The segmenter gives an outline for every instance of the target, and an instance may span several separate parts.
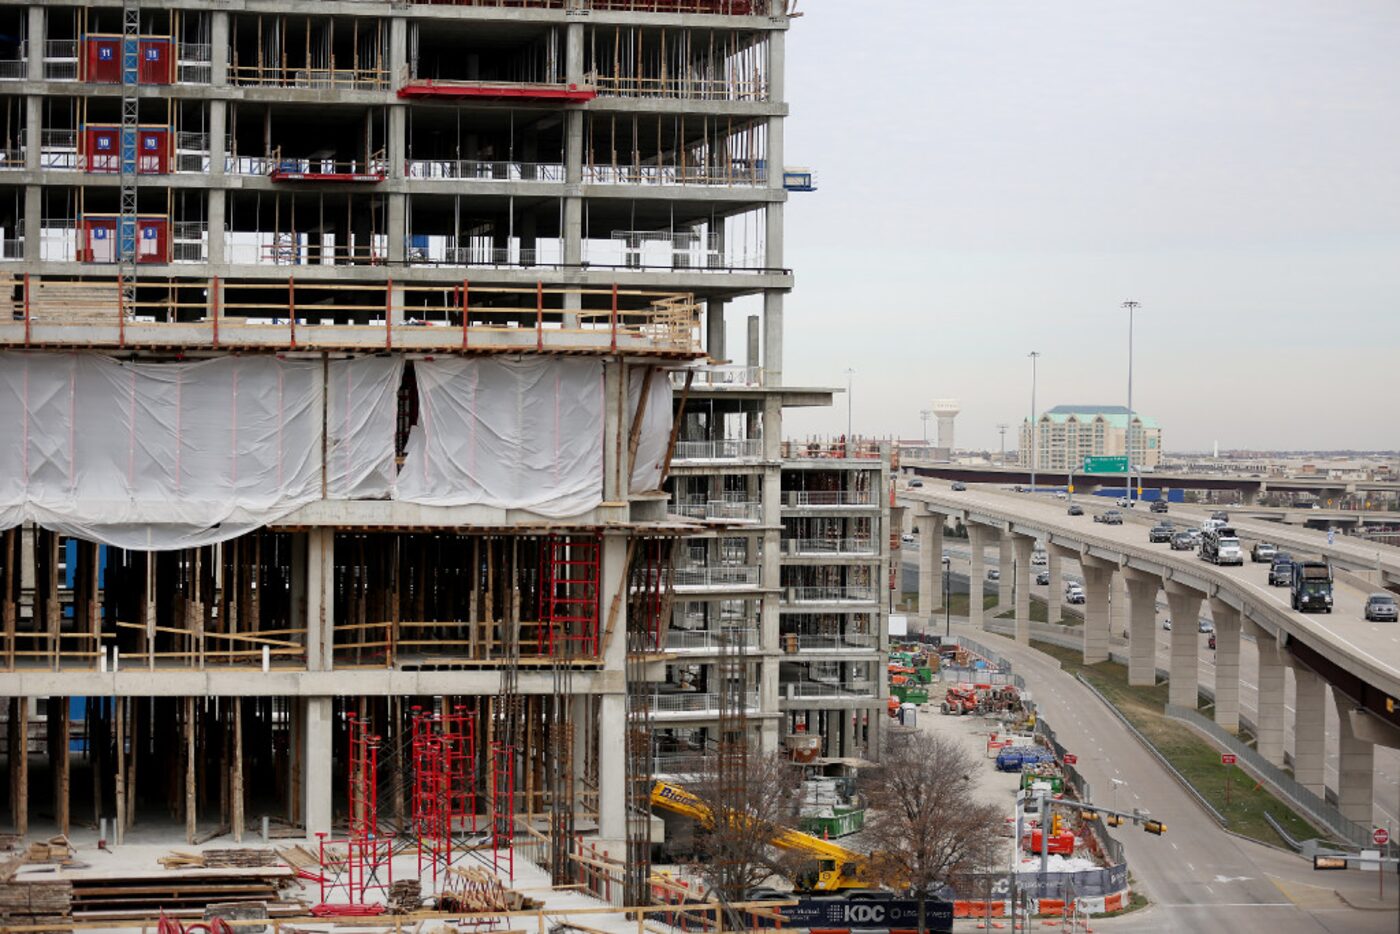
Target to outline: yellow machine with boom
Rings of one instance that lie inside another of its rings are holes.
[[[869,878],[869,860],[866,856],[814,836],[784,827],[770,826],[768,842],[775,847],[809,857],[816,863],[817,872],[795,881],[799,890],[822,892],[840,892],[852,890],[869,890],[879,886]],[[704,827],[714,827],[714,816],[708,806],[692,793],[673,783],[656,781],[650,795],[651,805],[691,818]],[[729,820],[758,822],[755,818],[733,813]]]

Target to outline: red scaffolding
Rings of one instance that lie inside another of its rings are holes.
[[[413,781],[412,818],[417,845],[419,875],[430,869],[435,885],[439,874],[471,850],[466,842],[456,843],[462,835],[478,833],[477,796],[475,782],[477,771],[477,748],[476,715],[460,705],[443,714],[426,712],[416,705],[412,712],[411,745],[413,761]]]
[[[383,892],[386,898],[392,882],[392,840],[379,835],[377,816],[378,750],[380,737],[370,732],[369,723],[351,712],[346,714],[349,752],[347,775],[349,835],[345,840],[327,840],[325,833],[319,834],[319,856],[321,865],[320,896],[322,907],[333,904],[364,905],[370,892]],[[331,902],[331,896],[344,892],[344,901]]]
[[[491,811],[490,840],[492,853],[491,862],[492,868],[499,872],[504,870],[510,879],[514,880],[514,826],[515,750],[513,744],[494,741],[491,745],[490,780],[491,793],[490,798]]]
[[[538,653],[546,656],[595,657],[598,650],[600,543],[596,538],[561,537],[550,536],[544,543],[546,554],[542,563],[544,578],[540,594],[540,611],[541,625],[537,639]]]

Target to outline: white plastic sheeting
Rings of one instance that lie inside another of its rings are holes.
[[[322,496],[322,431],[333,464],[325,476],[328,492],[360,496],[387,495],[393,463],[393,422],[401,362],[386,357],[324,362],[247,356],[177,364],[125,364],[97,354],[0,353],[0,421],[11,442],[0,446],[0,529],[31,520],[56,531],[125,548],[160,550],[206,545],[248,533]],[[324,427],[322,414],[326,379],[339,389],[332,393]]]
[[[643,414],[635,460],[632,467],[630,489],[635,493],[656,491],[660,486],[673,423],[672,387],[667,369],[656,369],[649,388],[647,407]],[[628,432],[636,416],[646,372],[645,367],[631,367],[629,382],[629,410]]]
[[[505,359],[439,358],[415,362],[419,401],[419,420],[410,432],[407,453],[394,495],[403,501],[440,506],[484,505],[528,511],[551,519],[579,516],[602,503],[604,410],[603,365],[598,360],[545,358]]]

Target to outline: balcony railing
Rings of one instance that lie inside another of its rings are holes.
[[[761,579],[761,568],[754,566],[718,566],[716,567],[679,567],[673,573],[673,582],[676,587],[709,587],[713,588],[757,586]]]
[[[442,159],[414,159],[405,162],[405,176],[410,179],[423,180],[535,181],[557,183],[565,182],[565,169],[563,164],[522,162]]]
[[[41,144],[40,162],[41,168],[52,169],[78,169],[80,162],[77,150],[77,131],[72,129],[43,129],[40,134]]]
[[[811,698],[874,697],[875,683],[867,681],[839,684],[811,681],[796,681],[786,683],[781,686],[783,696],[789,698]]]
[[[27,59],[21,57],[16,59],[0,60],[0,80],[23,80],[27,77],[28,69]]]
[[[180,42],[178,46],[177,70],[176,81],[181,84],[208,85],[212,78],[212,45],[208,43],[192,43]]]
[[[77,81],[79,67],[79,44],[77,40],[49,40],[45,42],[44,76],[47,81]]]
[[[24,240],[21,236],[12,238],[0,238],[0,260],[9,261],[15,261],[24,259]]]
[[[782,445],[782,455],[784,459],[879,459],[881,455],[881,442],[861,440],[849,441],[814,440],[805,441],[785,441]]]
[[[727,439],[715,441],[677,441],[674,456],[674,461],[719,461],[756,460],[762,456],[762,439]]]
[[[685,370],[672,371],[671,376],[672,384],[677,388],[683,387],[689,373],[693,389],[723,386],[748,387],[761,387],[763,383],[763,368],[738,365],[715,365],[689,368]]]
[[[846,586],[799,586],[786,588],[787,602],[794,604],[809,603],[868,602],[876,599],[875,588],[867,585],[850,585]]]
[[[851,538],[832,539],[824,538],[804,538],[792,539],[783,539],[784,552],[789,555],[800,555],[873,556],[879,554],[872,539]]]
[[[0,148],[0,171],[18,171],[25,169],[25,154],[22,146]]]
[[[648,699],[651,710],[657,714],[718,714],[720,697],[717,693],[678,692],[674,693],[652,693]],[[758,691],[745,692],[742,701],[746,711],[750,713],[758,713]],[[634,696],[630,701],[630,705],[635,709],[640,705],[641,699]]]
[[[808,491],[790,490],[784,492],[784,504],[793,507],[817,508],[832,507],[873,507],[875,503],[873,491]]]
[[[639,165],[587,165],[583,167],[584,183],[624,185],[697,185],[726,187],[758,186],[767,184],[767,168],[763,160],[738,162],[715,166]]]
[[[694,500],[676,504],[676,513],[694,519],[741,522],[756,522],[762,519],[762,504],[758,502],[725,500]]]
[[[838,651],[845,650],[866,652],[878,648],[878,638],[875,634],[863,633],[829,634],[785,633],[780,636],[780,642],[785,646],[792,642],[798,651]]]
[[[758,631],[754,629],[725,629],[720,632],[715,632],[708,630],[688,630],[673,628],[667,632],[664,648],[668,651],[717,651],[726,645],[751,649],[758,645]]]

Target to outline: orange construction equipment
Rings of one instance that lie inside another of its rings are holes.
[[[984,712],[985,708],[981,697],[974,687],[964,684],[949,686],[940,708],[943,714],[955,714],[960,716],[971,713],[980,714]]]

